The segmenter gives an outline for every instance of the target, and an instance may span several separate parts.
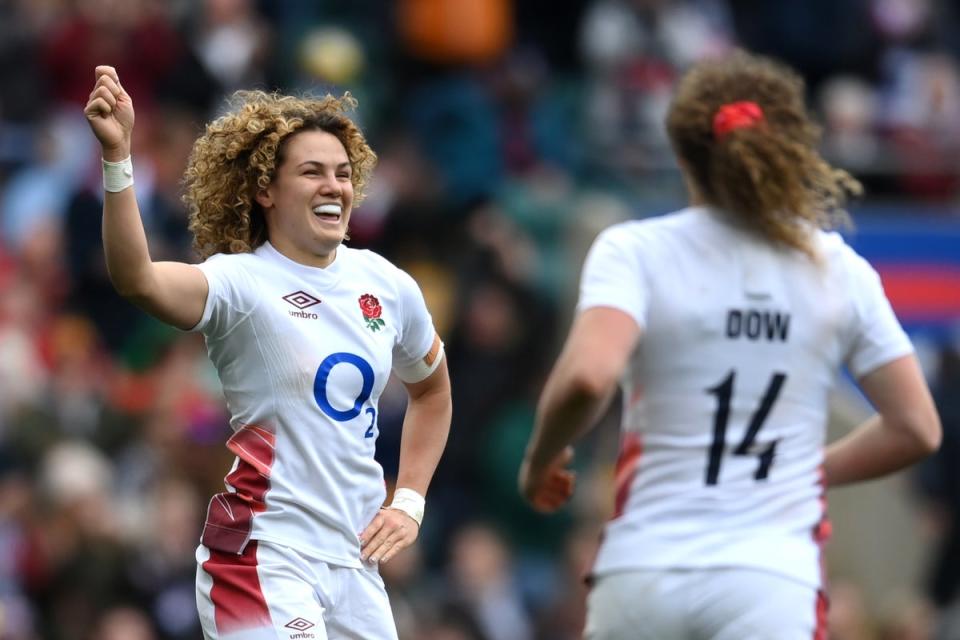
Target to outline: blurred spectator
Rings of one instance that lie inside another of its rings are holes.
[[[831,0],[808,0],[803,3],[785,3],[762,0],[729,0],[728,4],[739,43],[749,50],[783,59],[799,70],[815,91],[824,79],[838,73],[851,73],[873,79],[877,71],[877,56],[882,53],[877,32],[865,26],[870,24],[870,6],[873,0],[853,0],[846,2],[835,2]]]
[[[935,551],[931,559],[929,571],[928,591],[934,603],[939,607],[945,609],[956,606],[960,601],[960,392],[960,349],[955,345],[948,345],[942,349],[932,388],[943,426],[943,442],[941,448],[920,470],[920,486],[929,503],[931,522],[935,528]]]
[[[869,615],[862,590],[854,584],[841,580],[835,580],[829,586],[829,607],[827,623],[828,635],[831,640],[871,640],[875,637],[869,619]]]
[[[191,46],[206,72],[212,76],[224,92],[228,93],[241,88],[263,87],[271,40],[271,31],[268,24],[259,18],[254,0],[203,0],[190,41]],[[140,109],[142,103],[136,94],[128,90]],[[118,66],[118,73],[126,80],[126,70]]]
[[[31,523],[30,546],[25,552],[28,564],[27,575],[28,589],[38,605],[42,637],[60,640],[82,640],[93,625],[96,612],[127,592],[127,586],[123,583],[121,569],[125,554],[121,542],[119,524],[111,496],[112,472],[108,460],[90,445],[75,443],[62,443],[51,448],[41,463],[39,480],[44,507],[41,519]]]
[[[820,90],[820,109],[823,114],[825,130],[823,144],[824,155],[851,171],[858,172],[873,166],[881,156],[875,123],[877,122],[878,98],[875,91],[863,79],[853,76],[838,76],[824,82]]]
[[[132,538],[135,542],[135,556],[129,564],[130,580],[149,614],[154,626],[159,629],[164,640],[191,640],[202,635],[196,612],[194,581],[196,569],[193,554],[200,532],[200,523],[204,514],[204,500],[195,486],[182,478],[169,477],[157,480],[142,510],[142,518]]]
[[[596,161],[616,167],[648,170],[670,162],[666,139],[661,124],[665,116],[673,85],[682,68],[702,58],[720,55],[731,50],[733,40],[724,3],[707,0],[685,0],[681,2],[665,2],[661,0],[601,0],[590,5],[581,26],[580,47],[591,71],[588,77],[587,114],[588,141],[598,146],[594,152]]]
[[[37,107],[44,101],[47,82],[40,60],[40,40],[58,18],[61,10],[57,2],[47,1],[16,0],[0,4],[0,86],[5,87],[0,99],[0,144],[0,160],[18,156],[23,149],[17,149],[11,138],[29,147],[30,130],[18,128],[36,122],[45,114]]]
[[[902,159],[900,184],[902,191],[924,200],[943,200],[957,194],[960,182],[950,158],[955,155],[960,138],[960,70],[955,60],[944,55],[914,52],[906,50],[892,50],[886,57],[885,124],[897,158]]]
[[[504,54],[513,37],[512,9],[514,3],[510,0],[401,0],[397,5],[397,21],[401,43],[411,57],[437,65],[481,65],[491,63]]]
[[[472,487],[485,485],[488,475],[478,467],[485,459],[476,452],[485,450],[493,432],[493,421],[500,416],[502,410],[518,401],[532,403],[533,386],[544,366],[544,351],[551,343],[554,329],[549,307],[535,291],[511,283],[498,275],[480,271],[474,279],[463,283],[455,332],[447,341],[454,401],[454,422],[458,434],[450,442],[439,470],[438,483],[447,481],[467,492]],[[510,483],[515,474],[508,461],[496,469],[497,479]],[[475,494],[466,499],[475,505],[483,496]]]
[[[72,9],[62,14],[59,23],[44,34],[42,63],[51,93],[58,101],[80,107],[86,103],[90,91],[91,75],[95,66],[108,61],[117,67],[124,79],[124,88],[135,100],[144,114],[158,101],[157,86],[175,66],[184,45],[182,39],[171,23],[168,4],[154,0],[78,0]]]
[[[884,606],[880,616],[878,636],[880,640],[934,640],[936,622],[935,611],[930,602],[915,593],[898,593],[889,600]]]
[[[470,614],[461,607],[453,604],[445,604],[440,607],[440,611],[431,619],[426,622],[423,635],[417,637],[429,640],[488,640]]]
[[[507,545],[495,529],[487,525],[475,523],[463,527],[456,533],[452,542],[450,573],[451,587],[474,616],[489,640],[526,640],[532,638],[532,626],[515,583]]]
[[[4,294],[0,299],[0,414],[6,418],[3,422],[8,423],[9,417],[37,401],[45,391],[46,375],[45,365],[35,339],[35,329],[42,320],[39,296],[35,288],[25,281],[19,281],[5,289]],[[9,430],[9,424],[4,424],[4,431]],[[9,437],[9,433],[3,433],[4,439]]]
[[[0,632],[5,640],[33,640],[35,627],[35,610],[25,593],[22,560],[22,554],[28,543],[26,539],[28,523],[36,496],[28,477],[22,468],[6,455],[0,454]]]
[[[75,117],[50,117],[42,120],[39,132],[32,141],[32,151],[26,151],[24,159],[30,161],[12,174],[0,199],[0,241],[13,252],[20,252],[29,241],[32,234],[38,230],[42,234],[44,227],[60,228],[69,195],[77,182],[78,171],[83,167],[81,158],[88,157],[89,137],[78,134]]]
[[[536,632],[535,637],[541,640],[576,640],[582,637],[586,616],[586,598],[589,590],[588,575],[597,551],[601,527],[586,524],[572,531],[566,542],[554,588],[550,598],[539,609],[539,614],[536,621]]]
[[[157,640],[158,637],[151,626],[149,621],[140,610],[131,607],[119,606],[107,610],[100,616],[93,631],[89,636],[89,640]]]

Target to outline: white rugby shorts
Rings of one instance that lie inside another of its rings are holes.
[[[646,570],[628,571],[599,576],[588,595],[585,640],[826,640],[827,598],[816,588],[777,574],[753,569],[725,568],[704,570]]]
[[[376,568],[360,568],[342,567],[311,558],[285,546],[255,540],[248,543],[242,554],[221,552],[200,545],[196,551],[197,565],[196,593],[199,617],[206,640],[397,640],[397,631],[383,582]]]

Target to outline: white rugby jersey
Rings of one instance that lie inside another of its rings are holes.
[[[604,231],[593,244],[584,266],[578,311],[597,306],[619,308],[634,318],[643,332],[621,380],[624,402],[621,454],[617,467],[616,513],[606,528],[594,571],[598,574],[630,569],[749,567],[778,572],[815,586],[820,586],[819,542],[829,534],[821,470],[829,394],[842,364],[858,377],[913,350],[895,317],[875,271],[836,234],[817,231],[814,241],[822,261],[819,265],[800,252],[776,247],[730,223],[721,212],[696,206],[662,217],[618,224]]]
[[[238,457],[225,480],[227,491],[212,497],[201,542],[216,550],[240,553],[250,539],[266,540],[298,549],[333,564],[360,567],[358,536],[380,508],[386,496],[382,467],[374,460],[379,399],[392,368],[402,372],[427,355],[436,334],[420,290],[412,278],[376,253],[339,246],[335,260],[326,268],[309,267],[289,260],[267,242],[252,253],[213,256],[199,266],[210,284],[202,320],[194,327],[205,335],[209,355],[218,370],[234,431],[226,446]]]

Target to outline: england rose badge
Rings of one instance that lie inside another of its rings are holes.
[[[381,318],[382,310],[379,300],[371,294],[363,294],[359,299],[359,304],[368,328],[373,331],[378,331],[385,325],[385,321]]]

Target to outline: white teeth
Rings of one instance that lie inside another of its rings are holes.
[[[312,210],[316,214],[329,214],[340,215],[342,212],[342,208],[340,204],[330,203],[317,206]]]

